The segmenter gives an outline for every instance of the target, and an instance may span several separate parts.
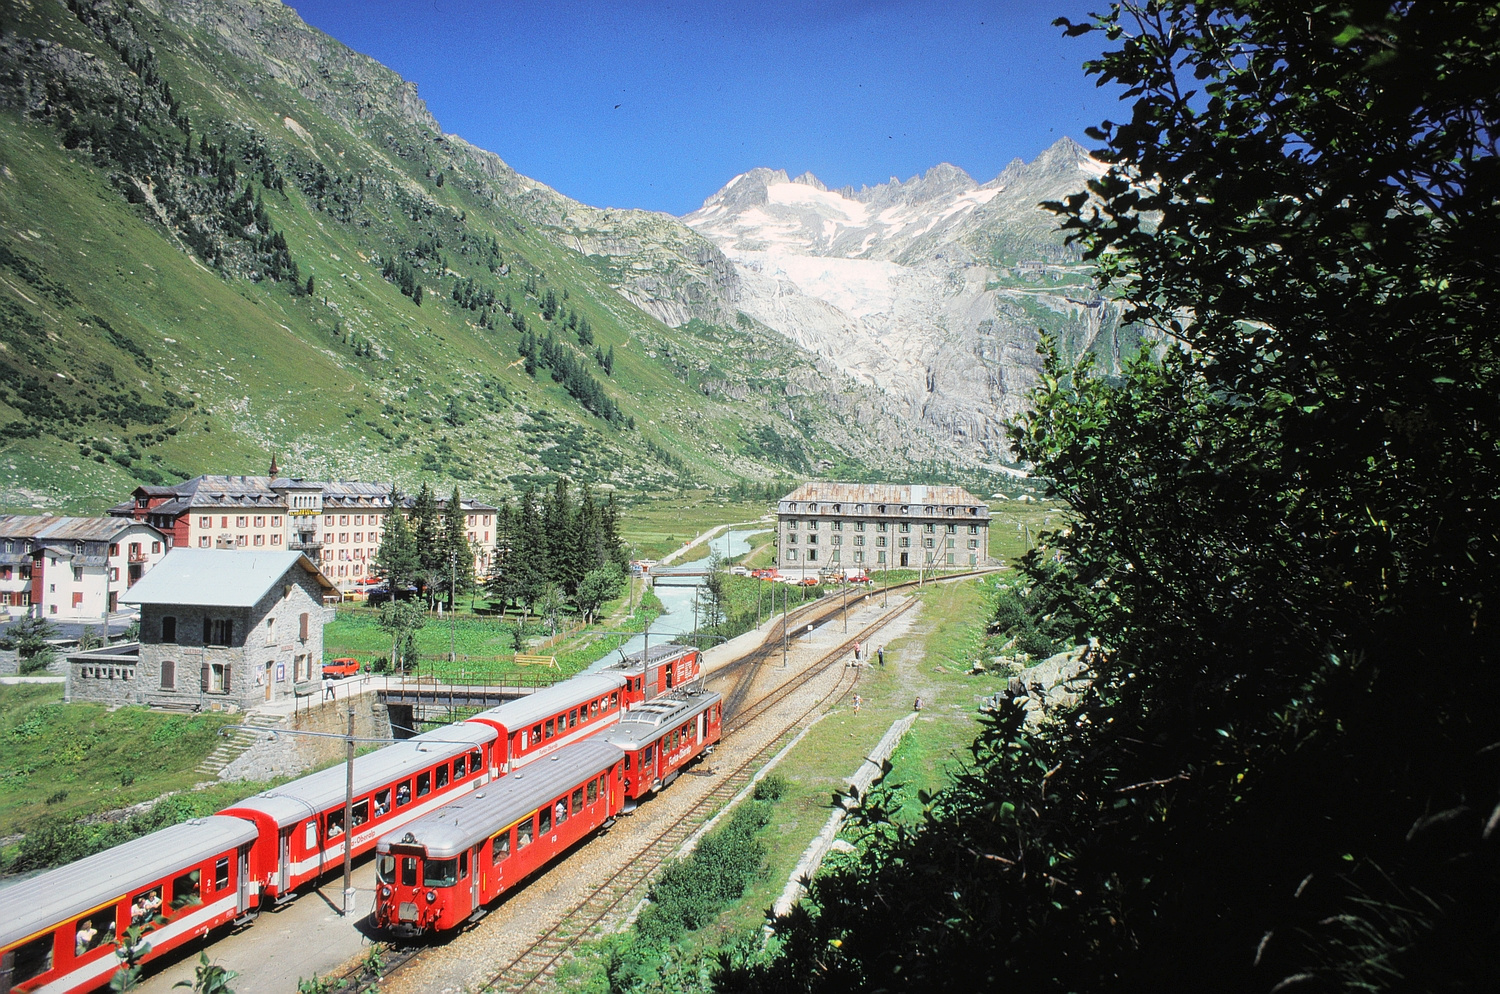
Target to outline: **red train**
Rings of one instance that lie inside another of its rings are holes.
[[[685,766],[713,749],[721,738],[722,696],[714,691],[680,691],[650,700],[635,708],[613,729],[606,733],[605,739],[625,752],[625,791],[631,806],[641,798],[673,782]]]
[[[228,922],[249,920],[261,909],[290,900],[302,886],[342,866],[344,847],[352,841],[352,856],[367,854],[379,839],[519,769],[617,726],[622,715],[660,693],[697,680],[702,659],[694,648],[664,644],[630,656],[596,674],[584,674],[456,724],[403,741],[356,759],[352,826],[344,826],[345,771],[341,764],[225,808],[219,815],[168,828],[0,890],[0,994],[74,994],[103,986],[120,966],[114,952],[125,929],[138,922],[149,928],[149,961]]]

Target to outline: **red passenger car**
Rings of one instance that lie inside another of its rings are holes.
[[[380,839],[377,848],[377,895],[374,916],[376,926],[405,937],[450,930],[481,914],[484,906],[549,863],[555,857],[614,819],[623,805],[623,753],[597,737],[564,748]]]
[[[632,710],[604,739],[626,752],[624,782],[628,801],[632,804],[653,791],[670,784],[690,762],[712,750],[721,737],[722,697],[716,691],[679,691],[648,701]]]
[[[690,683],[700,677],[701,655],[697,648],[676,643],[662,643],[631,654],[601,672],[619,674],[627,679],[626,694],[630,706]]]
[[[475,715],[467,722],[491,728],[497,733],[496,751],[498,772],[507,773],[591,736],[620,720],[626,679],[612,671],[594,674],[583,674]]]
[[[493,774],[496,732],[484,724],[459,723],[425,733],[355,759],[353,806],[354,857],[370,851],[380,836],[427,813],[488,781]],[[290,900],[296,888],[341,865],[347,834],[345,828],[346,768],[341,764],[246,799],[220,812],[247,820],[259,834],[255,861],[258,884],[268,901],[274,898],[278,903]]]
[[[252,915],[257,907],[253,860],[254,826],[241,819],[213,816],[169,827],[12,885],[0,891],[0,992],[67,994],[92,990],[107,983],[122,964],[115,952],[128,927],[143,926],[147,962],[224,924]]]

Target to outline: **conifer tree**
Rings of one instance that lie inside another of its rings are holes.
[[[394,484],[391,495],[391,510],[386,516],[382,532],[381,542],[376,555],[375,566],[378,575],[386,580],[393,596],[411,586],[416,580],[419,564],[416,542],[404,515],[400,496]]]
[[[424,480],[415,498],[411,514],[410,526],[417,554],[418,574],[424,584],[428,585],[428,578],[444,565],[441,561],[441,551],[439,547],[439,529],[437,504],[430,485]]]
[[[459,488],[455,486],[443,511],[441,528],[438,541],[438,566],[441,572],[441,588],[446,592],[449,610],[452,611],[457,595],[471,591],[474,585],[473,566],[473,552],[467,538],[465,513],[462,506]]]

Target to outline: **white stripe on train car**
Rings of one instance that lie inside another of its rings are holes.
[[[445,804],[457,799],[462,794],[463,790],[451,790],[408,808],[397,817],[389,819],[366,831],[355,834],[355,849],[367,842],[376,839]],[[292,873],[298,874],[317,869],[323,864],[341,863],[345,844],[341,841],[324,849],[317,855],[292,864]],[[485,778],[469,782],[468,791],[476,790],[485,785]]]
[[[159,945],[177,937],[190,934],[204,923],[238,908],[237,894],[231,894],[148,933],[142,939],[156,950]],[[83,983],[98,984],[110,976],[123,965],[119,957],[110,955],[89,963],[37,989],[33,994],[61,994]]]
[[[581,726],[575,731],[555,739],[542,748],[527,753],[524,758],[512,764],[512,769],[520,768],[561,748],[587,738],[620,720],[620,712],[616,711],[612,718],[602,721],[598,721],[586,726]]]

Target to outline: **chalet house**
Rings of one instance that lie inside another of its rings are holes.
[[[118,598],[145,575],[166,554],[167,538],[151,525],[113,517],[74,517],[43,515],[0,515],[0,611],[12,617],[35,615],[54,622],[104,622],[105,613],[118,611]]]
[[[267,552],[180,548],[172,550],[148,576],[122,596],[121,602],[140,606],[142,635],[138,646],[117,646],[70,656],[68,699],[134,703],[178,709],[241,710],[294,695],[295,685],[313,680],[321,673],[326,598],[337,590],[310,559],[295,551]]]

